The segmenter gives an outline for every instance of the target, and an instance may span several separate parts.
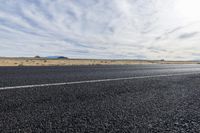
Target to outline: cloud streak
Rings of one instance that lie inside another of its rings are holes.
[[[197,35],[199,33],[197,32],[193,32],[191,33],[185,33],[179,36],[180,39],[184,39],[191,38]]]
[[[30,0],[17,0],[19,1],[8,0],[4,1],[2,0],[0,4],[0,56],[33,56],[38,55],[42,56],[57,55],[62,55],[74,58],[116,58],[141,59],[161,59],[165,58],[170,60],[183,59],[190,60],[197,59],[197,54],[200,50],[200,46],[198,44],[200,28],[200,24],[198,18],[195,20],[190,20],[180,17],[176,10],[176,0],[161,1],[159,0],[125,0],[121,1],[117,0],[86,0]]]

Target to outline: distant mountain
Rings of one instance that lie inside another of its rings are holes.
[[[68,57],[62,56],[48,56],[45,58],[54,59],[68,59]]]

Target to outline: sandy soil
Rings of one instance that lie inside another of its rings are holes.
[[[80,65],[118,65],[135,64],[199,64],[199,62],[189,61],[159,61],[141,60],[106,60],[88,59],[48,59],[42,58],[38,59],[34,58],[0,58],[0,66],[55,66]]]

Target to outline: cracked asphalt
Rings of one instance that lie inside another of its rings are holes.
[[[49,67],[0,67],[0,87],[28,85],[51,83],[64,82],[81,81],[103,79],[112,78],[110,79],[118,78],[167,74],[173,74],[196,73],[196,74],[181,75],[165,77],[160,77],[137,79],[114,81],[55,86],[26,88],[5,90],[0,90],[0,132],[4,133],[11,132],[60,132],[77,133],[96,132],[103,133],[107,132],[114,133],[144,133],[142,132],[157,133],[159,132],[164,133],[196,133],[200,132],[200,73],[200,65],[166,65],[145,65],[101,66],[87,66]]]

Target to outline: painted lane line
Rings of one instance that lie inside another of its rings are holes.
[[[13,89],[27,88],[41,87],[55,86],[58,86],[67,85],[67,83],[52,83],[48,84],[43,84],[29,85],[16,86],[6,87],[0,87],[0,90]]]
[[[121,78],[117,78],[103,79],[95,80],[79,81],[70,82],[56,83],[43,84],[29,85],[16,86],[4,87],[0,87],[0,90],[17,89],[24,88],[30,88],[41,87],[56,86],[71,85],[77,84],[92,83],[104,82],[115,81],[126,80],[139,79],[152,78],[163,77],[167,77],[178,76],[191,75],[196,74],[194,75],[200,74],[200,72],[196,72],[194,73],[190,73],[174,74],[166,74],[160,75],[144,76],[129,77]]]

